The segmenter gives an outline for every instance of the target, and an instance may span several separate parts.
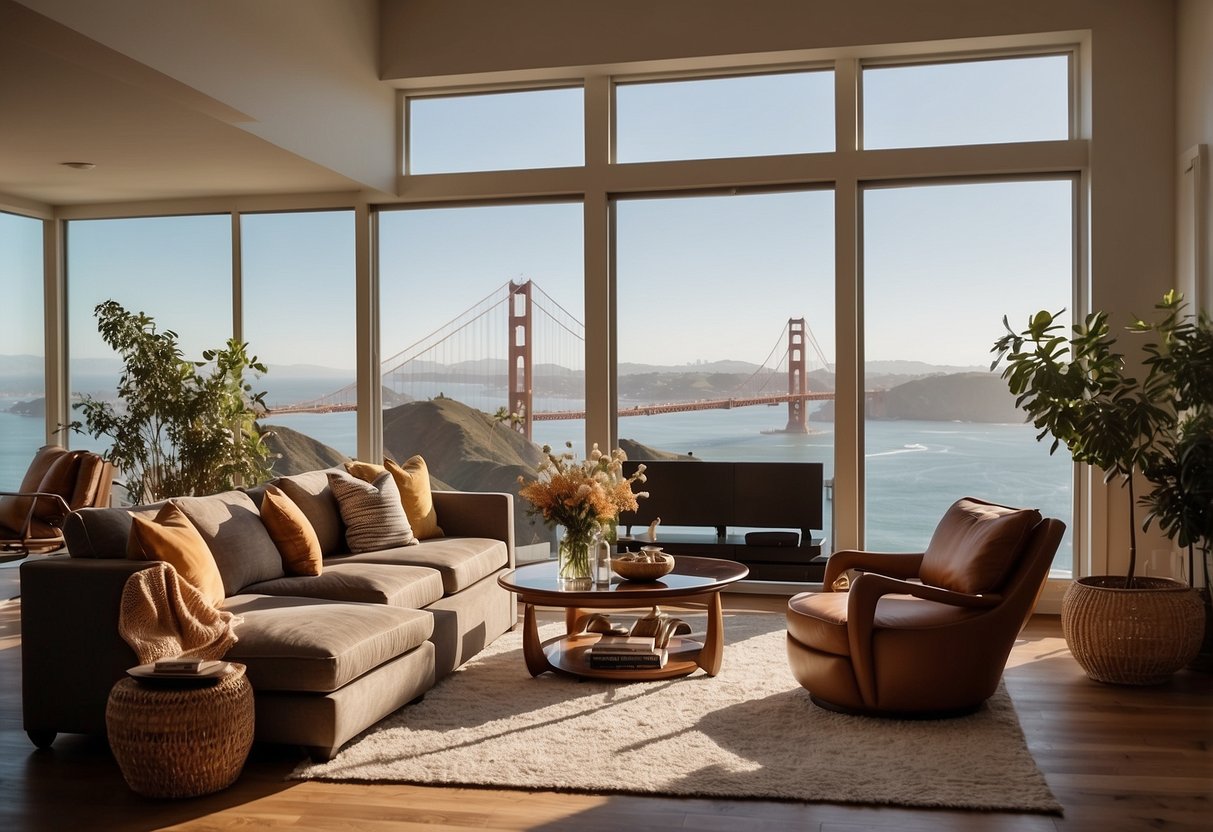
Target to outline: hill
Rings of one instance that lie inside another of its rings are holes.
[[[1025,414],[1015,407],[1015,398],[998,375],[987,372],[965,372],[953,374],[931,376],[906,382],[873,395],[867,403],[867,418],[882,420],[957,421],[983,423],[1023,423]],[[810,420],[833,421],[833,402],[827,402],[823,407],[811,414]]]
[[[350,458],[332,448],[302,433],[287,427],[266,424],[260,426],[264,434],[269,432],[264,441],[275,458],[272,468],[275,475],[284,476],[341,465]]]

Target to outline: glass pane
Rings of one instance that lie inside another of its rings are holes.
[[[203,350],[222,347],[232,333],[231,246],[231,219],[226,215],[71,221],[68,225],[67,252],[69,359],[70,388],[74,400],[81,394],[113,398],[122,364],[119,356],[99,337],[94,307],[112,298],[132,313],[142,311],[154,319],[158,330],[175,330],[186,358],[200,361]],[[71,435],[72,446],[103,451],[109,442],[82,434]]]
[[[793,73],[682,81],[620,84],[615,87],[616,133],[616,160],[621,163],[688,159],[717,158],[833,151],[834,147],[834,75],[829,71]]]
[[[583,91],[581,87],[461,96],[409,99],[409,173],[418,174],[581,166],[584,159]]]
[[[18,488],[35,452],[45,441],[43,274],[43,241],[41,220],[0,212],[0,296],[5,299],[5,323],[0,328],[0,490],[12,490]]]
[[[274,463],[276,473],[296,473],[339,462],[356,454],[356,386],[355,231],[353,211],[241,215],[241,237],[244,341],[270,369],[258,384],[272,410],[265,423],[277,432],[270,445],[283,456]],[[318,448],[303,440],[311,438],[324,447]]]
[[[618,433],[633,458],[659,459],[664,453],[711,461],[821,462],[826,483],[833,480],[833,366],[835,351],[833,193],[827,190],[755,195],[621,200],[617,201]],[[821,535],[828,541],[832,527],[832,489],[825,488]],[[662,530],[702,534],[704,529],[673,529],[667,517]],[[652,413],[651,408],[662,405],[674,412]],[[815,398],[790,398],[808,391]],[[648,482],[650,493],[660,483]]]
[[[898,148],[1056,140],[1069,138],[1069,57],[1064,55],[932,64],[865,68],[862,73],[863,95],[863,144],[866,149]]]
[[[1039,443],[998,373],[989,371],[991,345],[1003,333],[1002,316],[1022,330],[1033,311],[1067,309],[1071,306],[1073,218],[1070,181],[1045,181],[947,185],[866,190],[864,194],[865,389],[869,391],[866,410],[866,547],[874,550],[923,551],[944,510],[959,497],[972,496],[1003,504],[1037,508],[1072,525],[1072,463],[1063,446],[1051,457],[1048,442]],[[1054,574],[1070,574],[1073,543],[1068,532],[1054,563]]]
[[[558,448],[571,440],[578,455],[585,452],[583,217],[581,204],[565,203],[384,211],[379,216],[379,249],[384,448],[399,461],[421,453],[435,479],[459,490],[518,492],[517,476],[534,474],[544,442]],[[520,560],[545,559],[554,540],[552,531],[527,514],[525,501],[515,500],[515,532]]]

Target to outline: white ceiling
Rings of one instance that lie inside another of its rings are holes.
[[[291,123],[290,109],[274,91],[273,71],[258,74],[259,94],[279,109],[249,114],[132,57],[28,8],[39,1],[0,0],[0,204],[28,202],[48,206],[198,197],[381,190],[391,181],[393,91],[374,79],[374,52],[360,69],[364,105],[376,108],[377,129],[386,129],[373,174],[341,163],[340,153],[351,154],[322,129]],[[222,44],[194,43],[217,68],[225,65]],[[55,6],[93,11],[112,3],[50,3]],[[93,170],[73,170],[60,165],[69,160],[95,163]],[[293,105],[315,120],[317,116],[297,95]],[[293,70],[281,85],[286,93],[301,73]],[[306,83],[323,90],[326,79],[313,76]],[[339,134],[340,123],[329,126]],[[379,111],[388,110],[387,123]]]

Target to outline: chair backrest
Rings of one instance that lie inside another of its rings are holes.
[[[1033,530],[1042,520],[1040,512],[1034,509],[1017,509],[966,496],[955,502],[947,511],[939,523],[925,552],[919,572],[920,579],[927,584],[967,594],[980,594],[998,591],[1011,573]]]
[[[18,489],[22,493],[42,492],[60,495],[71,510],[84,507],[108,505],[114,472],[113,466],[97,454],[86,451],[70,451],[58,445],[47,445],[37,451]],[[30,513],[31,497],[0,497],[0,525],[16,531],[23,528]],[[34,502],[32,520],[39,524],[59,525],[63,518],[62,506],[55,501],[44,499]]]

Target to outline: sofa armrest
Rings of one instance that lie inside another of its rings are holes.
[[[105,707],[111,687],[139,660],[118,632],[120,601],[127,580],[134,572],[154,566],[156,562],[113,559],[84,559],[54,556],[23,563],[20,568],[21,591],[22,695],[24,727],[28,733],[105,733]]]
[[[502,540],[507,544],[508,566],[512,569],[515,565],[513,494],[499,492],[434,491],[433,498],[439,524],[445,535],[455,537],[475,537]]]

